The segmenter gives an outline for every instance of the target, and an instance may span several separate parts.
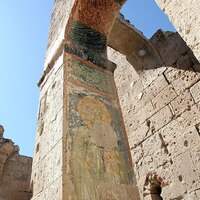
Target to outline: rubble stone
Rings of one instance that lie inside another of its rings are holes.
[[[11,140],[3,138],[3,134],[4,130],[3,126],[0,125],[0,137],[1,135],[0,142],[0,199],[5,200],[30,200],[32,194],[30,186],[30,182],[32,163],[32,158],[24,156],[19,155],[19,147],[12,142]]]

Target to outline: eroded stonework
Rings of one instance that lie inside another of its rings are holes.
[[[157,52],[163,62],[159,65],[155,62],[154,68],[144,68],[136,71],[123,55],[109,48],[109,58],[119,66],[115,72],[115,79],[117,86],[130,146],[136,175],[137,182],[140,192],[141,199],[147,200],[152,199],[161,199],[161,196],[164,200],[181,199],[187,199],[199,200],[200,175],[199,148],[200,144],[199,127],[200,120],[199,97],[200,66],[198,61],[182,39],[177,33],[168,32],[164,32],[160,30],[150,39],[149,43]],[[138,64],[137,59],[133,65]]]
[[[0,199],[3,200],[30,200],[30,199],[32,195],[30,185],[31,170],[32,164],[32,158],[19,155],[19,147],[12,142],[11,140],[3,138],[3,135],[4,131],[3,126],[0,125]]]
[[[124,1],[115,0],[81,1],[72,1],[56,0],[52,18],[45,64],[45,71],[39,82],[40,90],[40,100],[35,150],[32,175],[33,193],[33,200],[86,200],[90,199],[107,200],[131,199],[158,200],[190,200],[200,200],[199,144],[200,124],[199,117],[200,111],[199,98],[200,80],[198,56],[198,37],[193,37],[198,31],[195,26],[190,29],[181,25],[185,33],[181,35],[191,41],[186,41],[194,52],[197,58],[177,33],[158,31],[149,41],[133,26],[126,21],[121,15],[114,21]],[[168,1],[161,2],[168,11],[175,5],[179,8],[190,7],[187,0],[185,4],[180,1]],[[123,114],[122,120],[115,87],[116,84]],[[175,23],[184,20],[180,14]],[[107,60],[107,43],[110,47]],[[115,83],[112,78],[115,69]],[[139,189],[140,197],[138,195],[136,183]],[[192,34],[192,38],[184,36]],[[118,65],[116,71],[114,62]],[[123,125],[124,118],[126,133]]]
[[[164,0],[166,1],[160,0],[155,0],[160,7],[163,11],[167,15],[174,26],[184,40],[191,49],[198,60],[200,61],[200,42],[199,44],[200,38],[200,28],[199,30],[200,24],[200,15],[199,17],[200,4],[199,0],[170,0]]]
[[[129,147],[122,117],[115,85],[113,72],[116,67],[116,65],[107,59],[107,40],[113,24],[124,1],[107,0],[95,1],[89,0],[85,1],[81,0],[74,3],[69,19],[66,24],[65,37],[64,41],[46,69],[39,83],[41,91],[38,121],[39,119],[32,174],[33,192],[32,200],[49,200],[53,199],[62,200],[86,200],[90,199],[101,200],[113,199],[118,200],[138,199],[139,195],[135,180]],[[54,190],[55,194],[52,197],[50,192]]]

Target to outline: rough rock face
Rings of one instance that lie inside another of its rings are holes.
[[[29,200],[31,196],[30,187],[30,181],[32,162],[32,158],[19,155],[19,147],[12,142],[11,140],[3,138],[4,128],[0,124],[0,199],[3,200]]]
[[[116,63],[118,67],[115,73],[115,78],[126,128],[138,185],[140,191],[141,199],[147,200],[152,199],[161,199],[161,196],[164,200],[181,199],[189,199],[196,200],[200,199],[200,135],[200,89],[200,65],[189,48],[177,33],[159,31],[149,40],[149,45],[155,48],[162,61],[161,65],[154,64],[154,68],[144,69],[136,71],[131,64],[126,61],[126,57],[110,48],[109,49],[109,59]],[[144,59],[141,57],[141,64]]]
[[[192,50],[197,59],[200,61],[200,42],[199,44],[200,38],[200,28],[199,30],[200,24],[200,17],[199,13],[200,7],[200,1],[198,0],[168,0],[162,1],[164,0],[156,0],[157,3],[161,8],[167,15],[174,26],[179,33],[186,42],[187,44]]]

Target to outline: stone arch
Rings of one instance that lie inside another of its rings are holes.
[[[163,200],[162,195],[161,197],[162,190],[162,186],[164,183],[163,179],[155,173],[149,173],[147,176],[145,181],[143,194],[144,198],[148,196],[148,199],[157,200]]]
[[[95,57],[107,58],[107,44],[108,38],[112,29],[112,27],[119,12],[119,11],[126,0],[76,0],[73,7],[70,18],[66,27],[65,34],[65,49],[73,51],[79,52],[79,54],[83,54],[88,56],[92,58]]]

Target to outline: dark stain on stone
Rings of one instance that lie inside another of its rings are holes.
[[[183,179],[181,175],[179,177],[178,175],[178,179],[181,183],[183,180]]]
[[[71,23],[71,24],[69,32],[69,37],[72,42],[81,50],[86,51],[90,54],[88,55],[93,55],[104,56],[106,51],[107,43],[107,38],[101,33],[93,29],[78,21],[73,20]]]
[[[108,60],[103,57],[92,55],[86,50],[79,50],[78,47],[77,47],[73,45],[67,45],[66,43],[65,48],[65,52],[67,52],[67,53],[75,55],[83,59],[96,65],[97,65],[97,66],[110,71],[113,72],[116,68],[116,64]]]
[[[188,141],[186,139],[184,142],[184,146],[187,147],[188,147]]]
[[[200,135],[200,124],[196,124],[198,125],[195,125],[195,127],[199,135]]]
[[[160,134],[159,133],[159,137],[161,141],[161,148],[165,149],[164,150],[164,153],[167,154],[169,154],[169,152],[167,148],[168,144],[166,144],[162,135]]]
[[[115,2],[119,3],[121,6],[123,4],[124,0],[115,0]]]

